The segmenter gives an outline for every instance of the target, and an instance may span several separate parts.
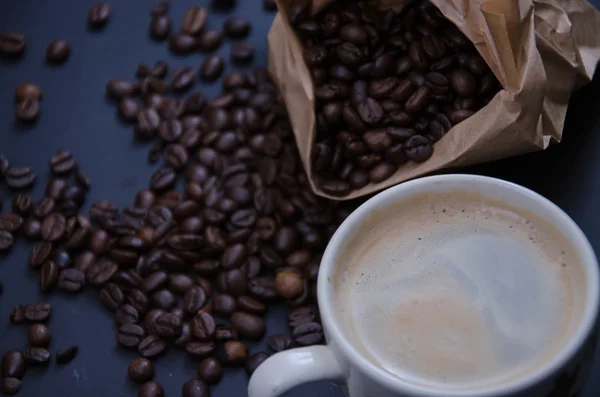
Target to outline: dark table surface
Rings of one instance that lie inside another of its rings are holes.
[[[71,150],[94,183],[86,204],[99,199],[109,199],[121,206],[128,205],[137,190],[146,186],[153,167],[146,163],[147,147],[133,143],[132,128],[117,120],[114,107],[104,96],[106,82],[113,77],[132,78],[139,61],[151,64],[160,59],[167,60],[171,66],[199,66],[203,58],[200,54],[183,57],[172,56],[165,44],[151,41],[148,34],[150,0],[112,1],[112,18],[103,30],[96,32],[87,30],[86,17],[93,0],[66,0],[54,1],[24,0],[16,1],[4,0],[0,6],[0,31],[21,31],[27,36],[28,44],[26,55],[17,62],[0,59],[0,151],[8,156],[15,165],[30,165],[37,171],[40,182],[47,178],[49,157],[59,148]],[[112,317],[101,305],[92,289],[76,296],[59,292],[44,296],[39,290],[37,276],[27,266],[28,243],[20,240],[9,255],[0,256],[0,279],[4,284],[4,292],[0,300],[0,350],[25,347],[27,327],[10,327],[7,316],[14,305],[45,299],[55,306],[49,326],[53,334],[52,349],[80,344],[79,356],[67,366],[28,370],[19,396],[97,397],[137,395],[137,387],[125,377],[127,365],[136,353],[116,347]],[[600,253],[600,78],[572,96],[563,143],[543,152],[470,168],[465,171],[498,177],[524,185],[553,200],[579,224],[596,250]],[[228,14],[249,18],[254,22],[250,39],[257,47],[255,66],[265,66],[268,52],[266,37],[273,14],[262,10],[262,0],[239,0],[237,6],[228,12],[211,9],[208,27],[219,29]],[[163,384],[167,396],[180,396],[181,384],[195,377],[196,363],[181,352],[170,352],[156,361],[157,380]],[[44,92],[41,117],[37,125],[24,127],[14,120],[13,93],[18,84],[31,81],[41,86]],[[246,396],[247,375],[241,370],[228,370],[225,378],[211,390],[215,397]],[[73,47],[70,59],[61,67],[47,67],[44,62],[45,47],[51,39],[67,39]],[[290,393],[288,397],[339,397],[343,395],[337,386],[325,383],[305,386]],[[179,0],[172,5],[171,15],[176,27],[189,6],[207,4],[206,0]],[[270,333],[287,331],[282,307],[270,311],[267,325]],[[596,363],[584,397],[595,397],[600,389],[600,358]],[[220,92],[219,82],[195,87],[211,97]],[[31,192],[34,197],[42,197],[44,183],[38,182]],[[217,51],[228,59],[229,41]],[[250,351],[265,350],[264,342],[250,345]],[[0,189],[0,194],[6,201],[9,192]]]

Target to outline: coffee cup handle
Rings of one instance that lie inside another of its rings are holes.
[[[330,348],[326,346],[311,346],[302,348],[297,348],[277,353],[270,357],[257,368],[250,379],[248,390],[248,397],[277,397],[296,386],[306,383],[321,380],[339,381],[344,378],[343,370],[339,363],[334,356]]]

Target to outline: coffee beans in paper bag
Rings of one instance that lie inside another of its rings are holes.
[[[320,0],[279,0],[280,13],[274,22],[269,35],[270,54],[269,68],[285,99],[302,159],[314,191],[323,196],[340,199],[354,198],[439,169],[492,160],[546,148],[552,140],[560,142],[568,98],[577,81],[589,81],[594,69],[582,63],[598,62],[598,37],[580,49],[581,28],[557,33],[546,28],[550,22],[569,20],[569,11],[583,7],[582,2],[571,2],[564,7],[544,7],[527,0],[445,1],[368,1],[336,2]],[[579,18],[578,25],[596,23],[598,13],[591,7],[589,20]],[[562,58],[570,57],[570,63],[559,62],[557,55]],[[559,83],[547,78],[560,75]]]

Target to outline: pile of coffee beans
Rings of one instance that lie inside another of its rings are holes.
[[[6,235],[4,249],[9,249],[18,233],[35,242],[29,256],[29,266],[39,270],[39,288],[46,293],[56,289],[76,294],[90,287],[97,288],[102,305],[115,313],[115,342],[138,353],[127,369],[131,380],[141,384],[139,395],[144,397],[165,395],[161,385],[154,381],[153,359],[176,347],[199,360],[196,378],[182,385],[183,396],[209,396],[209,386],[220,381],[227,367],[243,367],[250,375],[270,354],[265,351],[249,352],[246,342],[260,340],[267,333],[264,318],[269,304],[287,300],[291,308],[288,318],[291,333],[271,335],[267,342],[274,352],[323,342],[323,333],[316,304],[316,283],[321,253],[332,234],[357,203],[325,201],[312,193],[297,152],[284,103],[265,70],[226,73],[222,81],[223,93],[209,101],[199,92],[191,92],[197,75],[204,80],[216,80],[225,70],[225,60],[209,55],[198,73],[191,66],[170,70],[166,62],[158,61],[153,65],[139,64],[136,71],[137,81],[113,79],[105,87],[123,121],[135,124],[133,133],[137,140],[152,141],[148,160],[164,164],[150,177],[148,188],[140,190],[129,205],[120,211],[114,203],[103,200],[92,203],[88,216],[79,212],[90,186],[90,181],[79,169],[75,157],[66,150],[58,150],[49,163],[53,178],[46,183],[45,196],[36,201],[22,191],[37,180],[34,171],[26,167],[13,167],[4,156],[0,162],[4,181],[15,193],[10,210],[0,215],[0,234]],[[170,46],[181,42],[180,36],[192,34],[194,50],[217,48],[223,36],[239,39],[248,35],[252,25],[237,16],[226,20],[222,33],[205,29],[207,14],[195,6],[186,13],[177,39],[169,39]],[[49,329],[35,323],[29,331],[30,348],[23,356],[36,363],[48,362]],[[42,321],[51,313],[47,303],[16,307],[11,314],[11,322]],[[232,48],[232,61],[245,62],[253,57],[252,47],[242,41]],[[160,2],[152,11],[153,24],[168,13],[168,6]],[[67,362],[78,350],[73,348],[57,353],[57,363]],[[31,96],[32,87],[20,89]],[[184,189],[176,189],[181,179]]]
[[[12,202],[0,207],[0,250],[8,251],[20,235],[33,243],[28,259],[29,267],[38,271],[39,287],[44,293],[58,289],[73,295],[94,287],[101,302],[115,317],[115,343],[137,353],[127,369],[130,380],[140,384],[139,397],[165,396],[162,386],[154,380],[154,360],[172,348],[183,350],[198,361],[197,372],[181,388],[182,396],[210,396],[210,386],[219,382],[227,368],[241,367],[250,375],[271,353],[264,351],[249,351],[248,342],[260,340],[268,333],[264,319],[269,305],[287,301],[289,334],[273,334],[266,339],[273,352],[325,342],[317,308],[316,284],[322,252],[336,228],[359,203],[330,201],[316,196],[311,190],[298,153],[284,103],[265,70],[231,71],[222,76],[222,93],[211,100],[193,89],[197,77],[208,82],[218,79],[225,71],[225,59],[208,54],[199,71],[191,67],[170,68],[166,62],[140,63],[135,72],[137,79],[111,79],[106,86],[106,94],[114,101],[119,118],[132,125],[135,139],[150,142],[149,161],[163,165],[149,177],[148,188],[138,191],[130,205],[120,209],[108,199],[92,202],[87,216],[80,211],[92,184],[68,150],[58,150],[48,162],[52,177],[46,182],[44,196],[35,200],[25,191],[37,181],[36,173],[29,167],[14,166],[0,153],[0,179],[14,192]],[[180,33],[171,33],[168,3],[159,2],[151,9],[151,37],[167,39],[171,49],[178,53],[214,51],[226,37],[237,40],[247,37],[253,26],[247,21],[234,15],[223,24],[222,32],[207,29],[208,12],[203,7],[193,7],[184,14]],[[26,351],[9,351],[2,363],[2,393],[18,393],[22,374],[6,368],[49,363],[50,331],[44,324],[53,310],[47,302],[15,306],[9,315],[11,324],[30,324]],[[105,26],[111,10],[101,3],[90,10],[87,23],[94,28]],[[232,46],[231,61],[245,63],[253,58],[253,47],[243,41]],[[15,94],[17,102],[41,100],[41,89],[33,84],[23,84]],[[56,364],[65,364],[77,355],[77,345],[56,352]],[[267,0],[264,7],[274,7]]]
[[[330,195],[344,196],[357,189],[384,181],[393,175],[401,165],[410,161],[422,163],[432,156],[434,143],[438,141],[454,126],[472,115],[489,102],[500,88],[496,78],[470,41],[428,1],[414,1],[400,14],[374,9],[365,2],[336,2],[312,18],[310,12],[312,3],[307,0],[292,0],[289,9],[289,18],[303,44],[305,61],[311,72],[315,88],[317,129],[315,142],[311,155],[312,169],[321,189]]]
[[[36,241],[29,255],[29,266],[39,270],[39,288],[46,293],[56,288],[75,294],[90,286],[98,289],[101,303],[115,314],[117,343],[148,360],[163,354],[171,347],[182,348],[191,356],[202,360],[198,369],[199,379],[183,386],[184,394],[199,388],[203,390],[221,379],[224,367],[245,367],[249,374],[269,355],[265,352],[249,352],[244,342],[259,340],[267,333],[263,318],[269,303],[287,299],[292,309],[289,315],[290,335],[272,335],[268,341],[274,352],[323,342],[323,334],[316,306],[316,283],[321,253],[330,237],[356,204],[322,199],[312,193],[298,155],[283,101],[264,70],[228,73],[223,80],[223,93],[209,101],[198,92],[183,97],[166,95],[178,91],[174,85],[161,82],[169,67],[163,62],[151,68],[142,64],[136,73],[154,81],[150,84],[111,80],[106,89],[119,105],[118,114],[135,116],[124,103],[134,101],[138,110],[134,135],[141,139],[155,139],[156,161],[162,159],[164,165],[149,178],[149,188],[138,191],[131,205],[120,211],[111,201],[92,202],[88,217],[78,212],[90,185],[73,155],[61,149],[48,162],[54,177],[47,183],[44,197],[37,202],[24,193],[14,195],[11,211],[0,214],[0,228],[12,245],[13,235],[21,231],[26,238]],[[140,358],[130,364],[129,375],[136,382],[146,381],[141,390],[161,387],[151,380],[154,368]],[[49,306],[15,308],[11,317],[14,324],[30,318],[38,322],[49,314]],[[38,328],[29,332],[37,361],[45,361],[44,329]],[[6,160],[5,181],[9,182],[12,168]],[[184,190],[176,189],[177,180],[183,180]],[[161,90],[144,89],[161,85]],[[69,353],[61,353],[60,363]]]

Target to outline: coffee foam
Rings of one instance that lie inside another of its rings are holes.
[[[334,281],[337,311],[345,331],[363,353],[382,368],[407,381],[445,389],[473,389],[504,383],[526,375],[556,356],[582,318],[585,296],[585,276],[577,254],[567,240],[552,226],[534,215],[478,195],[461,192],[424,194],[374,215],[347,243],[339,262]]]

